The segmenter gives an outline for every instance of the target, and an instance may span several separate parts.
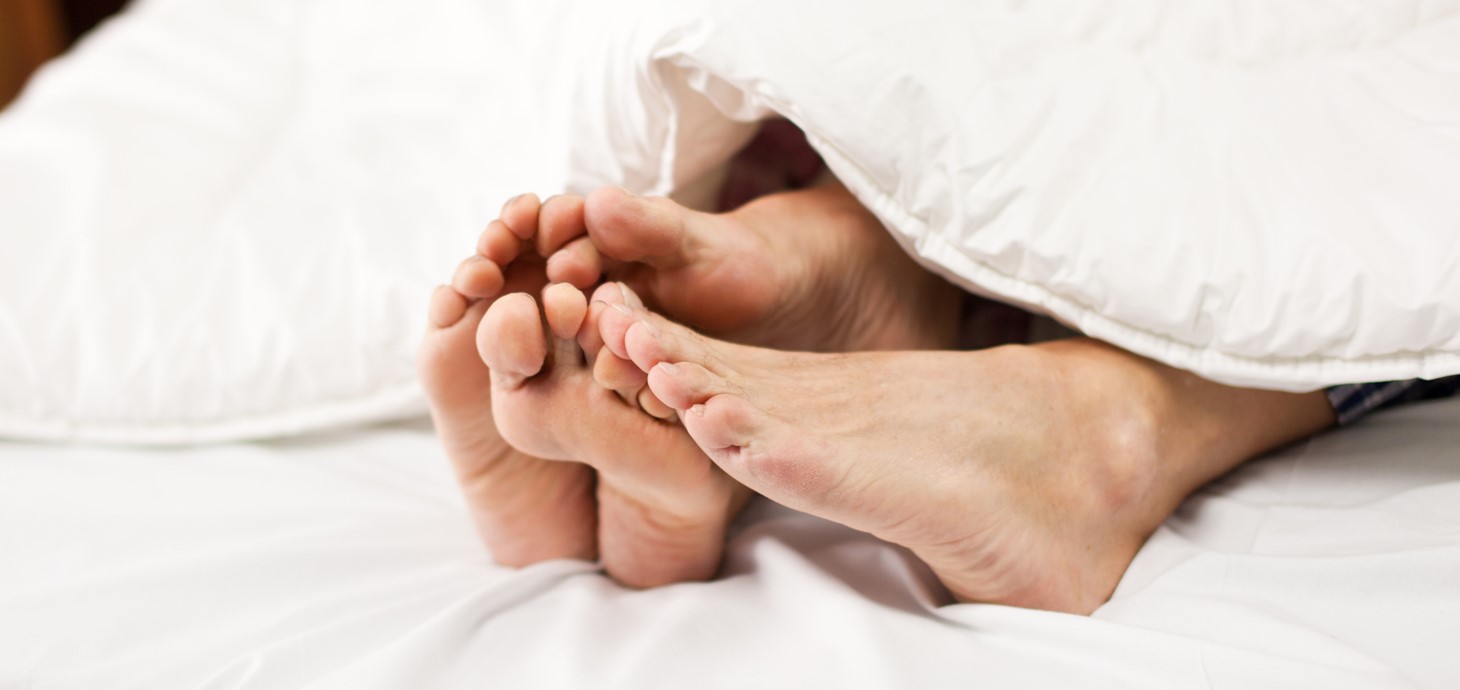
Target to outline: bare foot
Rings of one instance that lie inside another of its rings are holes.
[[[491,403],[498,430],[514,448],[536,457],[584,462],[596,468],[598,476],[599,553],[607,573],[627,586],[644,587],[712,577],[720,566],[726,526],[750,493],[723,473],[703,455],[679,425],[652,418],[639,408],[653,410],[657,402],[639,399],[645,378],[627,362],[601,350],[596,321],[608,302],[622,305],[626,299],[617,284],[603,285],[596,294],[592,314],[584,294],[568,284],[555,284],[543,290],[541,311],[532,296],[520,292],[502,297],[487,310],[478,333],[479,350],[491,374]]]
[[[515,450],[498,434],[492,413],[491,376],[478,351],[475,337],[484,314],[502,289],[537,291],[547,282],[542,262],[518,261],[504,274],[497,264],[477,254],[464,261],[455,274],[452,286],[440,286],[432,296],[429,309],[430,325],[418,355],[418,373],[428,397],[435,426],[461,486],[478,532],[495,561],[513,568],[558,558],[593,560],[597,555],[593,472],[586,465],[546,461]],[[530,236],[536,227],[537,199],[525,196],[505,208],[483,238],[488,255],[516,258],[522,243],[506,225],[511,222]]]
[[[651,307],[706,332],[737,341],[778,348],[828,352],[952,347],[955,343],[961,293],[945,281],[922,269],[904,252],[881,224],[838,183],[766,196],[722,215],[690,210],[666,198],[637,197],[617,188],[601,188],[585,198],[557,197],[547,203],[556,212],[543,218],[536,241],[552,279],[586,288],[603,273],[629,284]]]
[[[866,353],[839,355],[782,352],[715,341],[643,310],[616,308],[603,316],[600,325],[606,348],[635,362],[660,400],[676,410],[696,443],[728,474],[775,501],[868,532],[915,551],[959,599],[1085,613],[1105,602],[1143,541],[1189,492],[1263,448],[1234,446],[1207,455],[1171,443],[1160,433],[1170,419],[1171,399],[1195,379],[1088,339],[969,352]],[[1206,442],[1199,430],[1224,428],[1192,416],[1178,431]],[[1296,425],[1309,434],[1325,423],[1303,406]]]

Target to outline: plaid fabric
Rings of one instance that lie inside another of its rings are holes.
[[[1418,379],[1341,385],[1326,389],[1327,397],[1336,414],[1338,425],[1349,424],[1376,410],[1415,401],[1448,397],[1460,392],[1460,375],[1427,381]]]

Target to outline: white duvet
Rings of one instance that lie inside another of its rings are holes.
[[[495,567],[476,542],[437,440],[423,423],[271,442],[162,450],[0,443],[0,689],[113,690],[364,690],[518,688],[848,688],[1090,688],[1180,690],[1460,688],[1455,649],[1460,633],[1460,432],[1457,398],[1384,413],[1245,467],[1190,498],[1141,550],[1110,601],[1090,618],[988,605],[944,605],[934,580],[908,553],[861,533],[762,502],[753,505],[731,538],[723,579],[636,592],[617,587],[587,564],[559,561],[514,571]]]
[[[520,191],[582,191],[603,183],[666,194],[710,175],[753,131],[754,121],[778,112],[802,126],[833,169],[921,260],[970,289],[1049,313],[1099,338],[1225,382],[1300,390],[1344,382],[1460,373],[1460,2],[906,2],[902,3],[441,0],[365,4],[340,0],[154,0],[142,3],[44,71],[0,121],[0,435],[156,443],[261,437],[420,412],[410,366],[430,286],[444,279],[502,200]]]

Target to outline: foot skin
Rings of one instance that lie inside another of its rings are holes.
[[[1311,398],[1291,397],[1302,410],[1280,434],[1254,434],[1256,446],[1212,448],[1226,420],[1176,416],[1174,403],[1186,388],[1215,400],[1194,378],[1089,339],[970,352],[865,353],[841,355],[780,352],[712,340],[644,310],[617,307],[603,316],[599,326],[607,349],[646,371],[649,388],[676,412],[701,449],[730,476],[774,500],[908,547],[929,565],[957,599],[1088,614],[1106,601],[1144,540],[1189,492],[1269,445],[1321,428],[1325,422]],[[1184,446],[1160,435],[1168,427],[1194,439]],[[1227,396],[1235,413],[1255,406]],[[1267,421],[1252,414],[1250,430]]]
[[[597,470],[598,550],[606,572],[616,580],[633,588],[712,578],[721,563],[726,525],[751,494],[712,464],[677,424],[656,419],[643,410],[668,409],[639,395],[646,381],[632,364],[601,350],[597,321],[609,304],[624,305],[625,296],[618,284],[605,284],[596,293],[592,310],[582,292],[567,284],[554,284],[543,290],[541,305],[525,292],[506,295],[487,308],[477,335],[478,349],[490,373],[491,405],[497,428],[511,446],[533,457],[586,463]]]
[[[497,432],[492,410],[491,375],[477,349],[477,331],[494,298],[504,289],[537,291],[546,281],[542,262],[519,261],[504,275],[496,264],[476,254],[459,266],[451,286],[440,286],[431,297],[428,330],[418,355],[417,366],[439,437],[456,474],[477,530],[496,562],[513,568],[553,559],[595,559],[597,555],[593,473],[589,467],[574,463],[548,462],[513,449]],[[489,230],[497,244],[488,249],[500,256],[510,249],[514,258],[521,243],[506,223],[528,231],[535,230],[537,199],[524,198],[508,206]]]
[[[885,228],[838,183],[759,198],[727,214],[709,214],[690,210],[666,198],[639,197],[616,188],[602,188],[585,197],[556,197],[547,203],[536,241],[537,250],[548,259],[548,276],[586,289],[604,273],[631,286],[653,308],[711,335],[774,348],[829,352],[898,349],[936,349],[954,346],[961,293],[948,283],[922,269],[900,248]]]

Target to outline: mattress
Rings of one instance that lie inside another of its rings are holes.
[[[723,576],[713,581],[631,592],[612,583],[586,562],[550,562],[516,571],[495,566],[475,539],[430,426],[418,420],[268,442],[162,449],[0,443],[0,688],[257,688],[708,687],[789,687],[1460,688],[1460,466],[1460,399],[1385,412],[1254,462],[1192,496],[1139,553],[1110,602],[1089,618],[989,605],[954,604],[910,554],[860,533],[764,502],[753,504],[731,535]]]

